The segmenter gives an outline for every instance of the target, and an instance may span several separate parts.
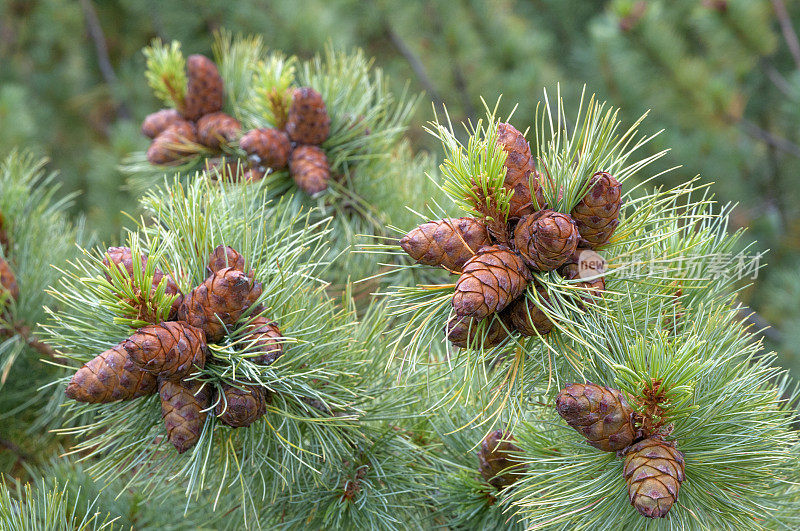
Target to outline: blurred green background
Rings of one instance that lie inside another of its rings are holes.
[[[713,186],[720,202],[737,202],[732,229],[747,227],[759,250],[769,250],[767,268],[743,294],[755,324],[773,326],[765,335],[770,347],[780,350],[783,363],[800,372],[800,69],[800,48],[794,28],[800,28],[800,4],[781,0],[444,0],[427,2],[378,0],[244,1],[231,2],[132,0],[0,0],[0,155],[18,145],[50,158],[50,168],[60,171],[65,191],[80,191],[74,213],[87,215],[89,227],[111,243],[125,220],[119,211],[132,208],[118,165],[125,155],[148,145],[138,131],[142,117],[159,107],[145,82],[142,49],[153,37],[182,40],[184,52],[210,54],[214,29],[262,35],[268,46],[308,58],[329,43],[342,48],[362,47],[390,75],[398,91],[408,82],[412,90],[427,92],[409,133],[416,149],[439,150],[420,127],[433,116],[431,103],[440,109],[445,104],[454,122],[482,116],[481,96],[492,104],[502,93],[501,116],[518,104],[513,123],[520,128],[530,127],[543,86],[553,90],[558,81],[569,104],[576,104],[583,86],[619,107],[627,124],[651,108],[644,131],[664,130],[650,149],[672,148],[664,166],[682,166],[658,180],[666,186],[699,174]]]

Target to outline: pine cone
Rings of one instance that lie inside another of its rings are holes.
[[[197,135],[200,143],[212,149],[220,149],[221,145],[233,142],[239,134],[241,126],[238,120],[222,112],[217,112],[205,115],[198,120],[197,125]]]
[[[133,253],[131,249],[127,247],[111,247],[106,251],[106,255],[102,263],[106,268],[110,268],[110,263],[113,262],[116,266],[125,270],[132,283],[134,278],[133,261]],[[175,316],[182,300],[178,286],[171,276],[163,273],[158,267],[154,267],[153,276],[151,287],[151,293],[155,292],[163,280],[166,278],[165,295],[180,295],[173,301],[170,313],[170,319]],[[147,255],[141,254],[140,257],[141,263],[140,270],[143,274],[146,268],[148,259]],[[110,283],[112,281],[110,274],[106,271],[105,276]]]
[[[587,302],[591,302],[595,298],[602,297],[605,290],[605,281],[603,276],[592,280],[578,282],[573,285],[580,289],[580,298]],[[574,263],[566,265],[559,269],[559,273],[568,280],[573,280],[581,278],[579,265]]]
[[[224,400],[220,399],[215,408],[215,412],[221,423],[234,428],[249,426],[263,416],[266,412],[266,394],[264,388],[253,386],[236,387],[223,383]]]
[[[194,125],[186,121],[173,124],[168,127],[154,139],[147,151],[146,157],[149,162],[154,165],[169,165],[179,163],[189,156],[196,152],[194,145],[197,141]]]
[[[0,296],[4,295],[18,301],[19,295],[19,289],[15,275],[9,263],[4,259],[0,257]]]
[[[243,180],[247,182],[257,182],[264,178],[266,174],[265,170],[258,168],[251,168],[246,169],[243,175]]]
[[[261,283],[255,282],[242,272],[231,267],[227,267],[216,272],[184,297],[178,312],[178,318],[204,331],[209,342],[216,342],[222,339],[227,333],[226,326],[235,324],[241,316],[258,298],[262,293]]]
[[[463,271],[456,284],[453,299],[453,306],[457,315],[473,317],[480,320],[504,308],[523,293],[531,277],[520,256],[503,246],[485,246],[464,264]]]
[[[257,162],[267,167],[275,169],[281,169],[287,166],[292,148],[288,135],[283,131],[277,129],[267,128],[249,130],[239,141],[239,145],[249,156],[257,159]]]
[[[324,151],[316,146],[303,145],[295,148],[290,157],[289,164],[291,174],[298,187],[310,195],[314,195],[327,189],[330,176],[330,169],[327,158]]]
[[[577,227],[581,237],[593,248],[605,244],[610,238],[617,225],[621,203],[621,184],[607,172],[597,172],[590,179],[590,190],[573,209],[571,215]]]
[[[202,116],[220,111],[223,106],[223,100],[224,84],[216,66],[209,58],[199,54],[188,56],[187,63],[187,89],[182,112],[183,116],[188,120],[196,121]]]
[[[603,451],[614,452],[630,446],[636,437],[633,421],[634,412],[620,392],[616,390],[590,383],[584,384],[574,383],[561,390],[556,400],[556,409],[569,425],[586,437],[591,445]]]
[[[289,110],[286,126],[286,131],[293,142],[310,145],[320,145],[328,138],[330,127],[330,119],[324,102],[320,93],[310,87],[302,87],[294,90],[291,106]]]
[[[514,240],[515,246],[527,265],[534,270],[543,271],[553,270],[564,264],[577,248],[579,234],[576,226],[569,216],[547,209],[522,218],[514,230]]]
[[[157,388],[156,376],[141,370],[130,358],[128,353],[123,346],[123,342],[100,354],[85,364],[75,373],[66,389],[65,393],[68,398],[81,402],[96,403],[104,403],[122,400],[130,400],[155,393]]]
[[[247,326],[248,334],[244,337],[245,345],[249,346],[250,342],[254,342],[254,350],[263,352],[263,354],[249,359],[255,363],[265,365],[270,365],[283,354],[282,335],[277,323],[270,321],[262,316],[258,316],[251,321]]]
[[[161,399],[162,415],[165,425],[169,442],[181,453],[193,447],[198,441],[207,416],[206,409],[210,407],[210,393],[207,385],[195,380],[185,381],[187,380],[177,381],[165,379],[159,379],[159,394]]]
[[[487,228],[481,221],[468,217],[451,218],[425,223],[414,229],[400,240],[400,245],[409,256],[419,263],[432,266],[441,266],[451,271],[460,272],[463,266],[474,254],[480,248],[492,244]]]
[[[683,454],[668,443],[657,437],[651,437],[637,443],[626,450],[623,475],[628,485],[629,499],[641,515],[651,518],[665,517],[676,500],[681,483],[685,480],[685,463]]]
[[[238,271],[244,272],[245,262],[244,256],[234,249],[228,246],[219,245],[211,252],[208,264],[206,270],[208,277],[225,268],[230,267]]]
[[[498,126],[498,142],[507,154],[505,163],[506,171],[504,187],[514,192],[510,201],[509,218],[514,219],[530,214],[544,206],[544,198],[535,168],[529,144],[525,139],[523,134],[510,124],[500,122]],[[534,195],[538,203],[538,207],[532,203],[531,185],[533,185]]]
[[[503,317],[509,321],[515,330],[524,336],[528,336],[545,335],[551,331],[554,325],[546,313],[541,310],[530,298],[523,294],[506,308],[503,313]],[[545,302],[549,302],[549,298],[547,294],[546,289],[537,283],[535,287],[540,296]]]
[[[203,330],[189,325],[182,321],[170,321],[155,325],[151,325],[141,328],[122,344],[133,362],[146,372],[154,374],[162,379],[180,379],[192,373],[196,364],[200,369],[204,367],[207,354],[206,339]]]
[[[485,330],[482,338],[476,337],[478,333],[478,325],[481,321],[471,317],[456,316],[451,317],[448,322],[445,329],[448,339],[454,346],[462,348],[467,348],[468,346],[488,348],[498,345],[509,336],[500,319],[492,319]]]
[[[513,444],[514,437],[509,433],[505,434],[500,430],[496,430],[489,433],[483,440],[477,453],[479,461],[479,470],[483,478],[496,489],[500,490],[516,482],[524,474],[525,466],[511,458],[511,452],[521,452],[520,448]]]
[[[150,114],[143,121],[141,130],[144,135],[151,139],[155,138],[170,126],[185,121],[177,110],[173,109],[162,109],[158,111]]]

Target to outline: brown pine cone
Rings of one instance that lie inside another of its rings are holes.
[[[241,174],[246,171],[243,166],[243,161],[236,158],[219,157],[213,158],[205,158],[204,163],[206,172],[213,180],[221,180],[224,178],[229,181],[236,182],[244,180]]]
[[[621,203],[621,184],[607,172],[597,172],[590,179],[590,190],[573,209],[571,215],[577,227],[581,237],[588,245],[594,248],[603,245],[608,241],[619,222],[619,214]]]
[[[160,134],[170,126],[185,121],[177,110],[173,109],[162,109],[158,111],[150,114],[143,120],[141,131],[148,138],[153,139]]]
[[[310,87],[302,87],[294,90],[291,106],[289,110],[286,126],[286,131],[293,142],[310,145],[320,145],[328,138],[330,127],[330,118],[327,112],[326,106],[320,93]]]
[[[290,171],[295,182],[299,188],[310,195],[314,195],[327,189],[330,176],[330,169],[327,158],[324,151],[318,147],[309,145],[302,145],[295,148],[290,157],[289,164]]]
[[[66,397],[80,402],[97,403],[104,403],[122,400],[130,400],[155,393],[157,388],[156,376],[141,370],[130,358],[128,353],[123,346],[123,342],[100,354],[81,367],[73,376],[65,391]]]
[[[677,499],[680,486],[685,479],[685,464],[684,455],[671,444],[657,437],[651,437],[637,443],[626,450],[623,475],[628,485],[629,499],[641,515],[651,518],[665,517]]]
[[[514,232],[514,245],[530,269],[541,271],[547,271],[555,269],[564,264],[576,250],[579,236],[577,228],[569,216],[552,210],[546,209],[521,218]]]
[[[203,330],[192,326],[183,321],[169,321],[155,325],[151,325],[141,328],[122,344],[133,362],[143,370],[164,379],[180,379],[194,372],[196,366],[203,369],[207,354],[206,338]]]
[[[116,266],[125,270],[132,283],[134,278],[133,261],[133,253],[131,249],[127,247],[112,247],[107,250],[102,263],[106,268],[110,268],[110,263],[114,263]],[[151,287],[151,293],[155,292],[164,278],[166,282],[165,291],[165,295],[179,295],[173,302],[170,314],[170,319],[175,316],[182,300],[178,286],[171,276],[163,273],[158,267],[154,267],[153,276]],[[147,255],[141,254],[140,258],[141,262],[140,271],[144,274],[148,259]],[[110,274],[106,271],[105,276],[110,283],[112,281]]]
[[[9,263],[4,259],[0,257],[0,296],[4,295],[18,301],[19,295],[19,289],[16,277]]]
[[[465,264],[455,287],[453,298],[453,306],[457,315],[473,317],[480,320],[504,308],[523,293],[531,277],[520,256],[503,246],[497,245],[482,248],[470,259]]]
[[[236,387],[226,384],[222,384],[224,399],[220,398],[215,408],[215,412],[221,423],[234,428],[249,426],[263,416],[266,412],[266,396],[265,389],[255,386],[249,386]]]
[[[509,433],[504,434],[501,430],[496,430],[489,433],[483,440],[477,453],[479,461],[479,470],[483,478],[496,489],[500,490],[512,484],[522,477],[526,466],[512,459],[511,453],[521,452],[521,449],[512,443],[516,439]]]
[[[478,334],[478,325],[481,321],[471,317],[458,316],[456,315],[449,320],[446,326],[445,331],[448,339],[454,346],[462,348],[467,348],[468,346],[490,348],[498,345],[509,336],[500,319],[492,319],[484,330],[483,337],[476,337]]]
[[[235,324],[244,312],[258,299],[262,291],[261,284],[249,278],[246,274],[231,267],[227,267],[216,272],[184,297],[178,312],[178,318],[204,331],[209,342],[216,342],[222,339],[227,333],[227,326]]]
[[[254,342],[253,349],[264,353],[251,359],[255,364],[270,365],[283,354],[282,334],[276,322],[272,322],[262,316],[258,316],[251,321],[247,326],[248,334],[244,337],[245,345],[250,347],[250,342]]]
[[[244,256],[230,246],[219,245],[211,252],[208,264],[206,269],[207,277],[224,268],[230,267],[238,271],[244,272],[245,262]]]
[[[9,249],[10,240],[6,231],[5,220],[1,212],[0,215],[0,247],[5,252],[3,253],[8,253]]]
[[[217,112],[205,115],[198,120],[197,125],[197,135],[200,143],[212,149],[218,150],[224,144],[228,144],[234,141],[240,133],[241,126],[238,120],[222,112]]]
[[[210,407],[210,393],[207,385],[195,380],[177,380],[159,379],[159,394],[161,399],[162,415],[165,425],[169,442],[181,453],[193,447],[198,441],[207,416],[207,411],[203,411]]]
[[[605,280],[602,276],[595,279],[586,281],[579,282],[572,284],[580,289],[580,298],[587,302],[591,302],[595,298],[602,297],[605,290]],[[581,278],[579,264],[572,263],[563,266],[559,269],[559,273],[568,280],[573,280]],[[587,276],[593,276],[593,274]]]
[[[503,317],[512,325],[514,330],[518,331],[522,336],[528,336],[545,335],[551,331],[554,324],[546,314],[529,298],[524,294],[506,308],[503,313]],[[536,289],[540,296],[545,302],[549,302],[549,298],[547,294],[546,290],[543,286],[536,284]]]
[[[530,214],[544,206],[544,198],[535,168],[529,144],[525,139],[523,134],[510,124],[500,122],[498,126],[498,142],[507,154],[505,163],[506,171],[504,187],[514,192],[510,201],[509,218],[513,219]],[[531,184],[534,188],[534,195],[538,203],[538,207],[532,203]]]
[[[244,134],[239,141],[240,147],[251,157],[256,158],[258,163],[264,166],[274,169],[282,169],[287,166],[292,148],[288,135],[283,131],[271,128],[252,129]]]
[[[196,152],[194,145],[197,141],[194,125],[188,122],[182,121],[169,126],[154,139],[147,151],[146,157],[149,162],[154,165],[170,165],[179,163]]]
[[[209,58],[199,54],[188,56],[187,63],[187,88],[182,113],[187,120],[196,121],[202,116],[220,111],[223,106],[223,100],[224,84],[216,66]]]
[[[441,266],[451,271],[460,272],[464,264],[480,248],[491,244],[487,227],[479,220],[468,217],[450,218],[424,223],[410,232],[400,240],[400,245],[409,256],[419,263],[432,266]]]
[[[261,180],[265,177],[266,173],[264,169],[258,168],[254,168],[252,167],[245,170],[243,176],[243,180],[247,182],[257,182]]]
[[[556,400],[556,409],[569,425],[586,437],[589,443],[594,447],[604,451],[613,452],[624,449],[632,444],[636,437],[633,419],[634,412],[620,392],[616,390],[590,383],[582,384],[574,383],[561,390]]]

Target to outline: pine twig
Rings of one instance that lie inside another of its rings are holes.
[[[63,362],[64,358],[60,357],[53,348],[43,342],[33,335],[29,327],[22,325],[16,325],[12,328],[6,328],[0,329],[0,335],[10,338],[16,335],[20,336],[26,343],[29,346],[44,356],[58,362]]]
[[[118,80],[110,61],[107,44],[104,35],[97,13],[91,0],[81,0],[81,6],[87,26],[89,34],[94,44],[99,67],[102,75],[107,84],[112,88],[117,86]],[[117,105],[119,116],[125,119],[130,119],[130,113],[123,102],[118,102]]]
[[[397,50],[407,61],[427,93],[434,103],[437,108],[443,108],[444,103],[441,97],[438,93],[426,71],[424,66],[420,60],[413,52],[403,39],[397,34],[388,22],[385,25],[385,30],[390,40]]]
[[[800,41],[792,25],[791,19],[785,6],[783,0],[772,0],[772,4],[788,48],[793,58],[798,69],[800,70]]]

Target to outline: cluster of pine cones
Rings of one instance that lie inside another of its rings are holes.
[[[163,109],[147,116],[142,125],[142,133],[153,140],[147,152],[147,158],[150,163],[156,165],[167,165],[179,163],[187,157],[197,153],[198,144],[215,151],[220,151],[222,147],[236,140],[241,130],[240,123],[234,118],[222,112],[224,89],[223,81],[214,62],[202,55],[197,54],[187,57],[187,81],[186,94],[181,105],[176,109]]]
[[[630,503],[644,516],[652,518],[665,517],[677,499],[679,488],[685,477],[685,466],[684,455],[674,447],[674,442],[667,442],[659,432],[640,428],[645,425],[618,390],[589,383],[570,385],[561,390],[556,400],[556,409],[564,420],[587,439],[590,445],[602,451],[617,452],[625,458],[623,475],[627,483]]]
[[[246,427],[265,414],[269,398],[267,390],[250,382],[240,382],[235,386],[222,383],[220,396],[215,396],[209,384],[193,378],[209,358],[208,344],[221,341],[246,310],[252,306],[262,293],[261,284],[252,279],[252,273],[245,274],[245,258],[231,247],[219,246],[212,251],[208,265],[206,280],[184,296],[173,279],[156,268],[151,285],[152,294],[163,284],[164,293],[176,296],[167,321],[154,323],[139,329],[130,337],[86,363],[75,373],[66,389],[67,397],[81,402],[102,403],[134,399],[159,392],[168,439],[181,454],[198,442],[209,409],[215,403],[215,413],[221,422],[232,427]],[[278,325],[261,316],[263,309],[259,307],[253,313],[257,316],[248,323],[244,344],[253,346],[259,355],[250,359],[254,362],[269,365],[284,353]],[[134,279],[134,258],[131,249],[124,247],[109,248],[103,263],[110,270],[125,271],[130,279]],[[138,300],[125,300],[132,307],[141,306],[142,299],[134,288]],[[147,257],[142,255],[140,266],[143,275],[147,265]],[[147,310],[137,310],[136,318],[147,318]]]
[[[277,170],[288,167],[289,171],[298,187],[311,196],[327,189],[331,174],[328,159],[323,149],[319,146],[328,138],[330,129],[330,119],[326,106],[320,93],[310,87],[302,87],[294,90],[285,125],[281,128],[262,128],[249,131],[243,135],[239,142],[240,147],[247,153],[249,161],[262,171],[265,167]]]
[[[254,181],[262,179],[267,171],[288,168],[298,187],[312,196],[327,189],[331,174],[327,156],[320,146],[329,136],[330,118],[321,94],[309,86],[294,89],[291,104],[284,123],[275,128],[252,129],[241,136],[241,124],[233,117],[221,112],[224,101],[224,83],[214,62],[202,55],[196,54],[187,58],[187,78],[186,97],[178,109],[163,109],[147,116],[142,125],[142,133],[153,140],[147,152],[147,160],[153,165],[169,165],[179,163],[197,152],[198,144],[221,155],[223,147],[238,145],[248,156],[243,175],[243,180]],[[229,175],[237,175],[239,160],[235,158],[214,157],[206,161],[206,169],[221,171],[226,165]]]
[[[0,298],[3,302],[3,305],[8,302],[9,298],[17,300],[19,296],[19,290],[15,273],[7,260],[0,256]],[[5,230],[5,219],[0,212],[0,245],[1,246],[5,257],[9,251],[9,240],[7,232]]]
[[[489,321],[483,343],[485,347],[497,345],[508,336],[507,329],[528,336],[548,333],[554,326],[548,316],[524,295],[531,281],[543,300],[548,301],[547,290],[533,280],[531,273],[556,270],[570,281],[580,277],[577,261],[582,250],[596,248],[608,242],[617,225],[621,203],[621,184],[607,172],[597,172],[589,178],[587,193],[568,215],[546,208],[540,175],[536,172],[529,144],[521,133],[510,124],[500,123],[498,127],[498,142],[506,153],[504,188],[512,192],[507,221],[499,223],[471,217],[451,218],[425,223],[410,232],[400,240],[400,247],[418,263],[442,267],[459,276],[452,301],[455,314],[447,324],[447,338],[456,346],[465,347],[474,341],[479,323],[497,312],[501,318]],[[584,299],[600,296],[605,289],[604,277],[600,276],[589,281],[576,283]],[[481,212],[481,205],[475,204],[476,209]]]

